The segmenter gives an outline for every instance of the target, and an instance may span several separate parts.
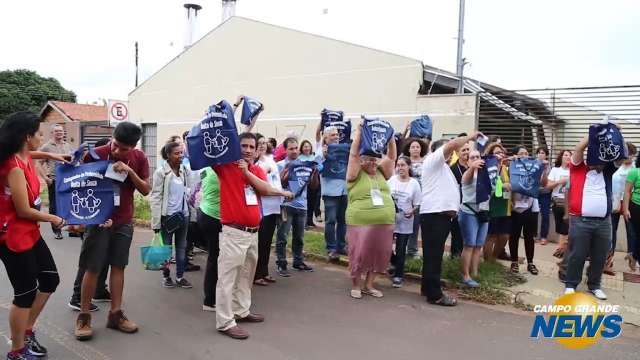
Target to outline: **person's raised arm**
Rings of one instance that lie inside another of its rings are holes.
[[[484,134],[480,132],[476,132],[471,135],[459,137],[452,140],[443,145],[443,150],[444,158],[447,159],[453,154],[453,152],[458,150],[467,143],[477,139]]]
[[[467,169],[463,174],[461,180],[462,184],[467,185],[472,183],[473,181],[474,176],[477,170],[478,170],[483,167],[485,163],[483,159],[478,159],[469,163],[469,167]]]
[[[322,116],[316,128],[316,133],[315,137],[316,139],[316,143],[320,143],[322,139]]]
[[[294,197],[293,193],[284,190],[280,190],[273,187],[267,182],[261,179],[257,176],[249,171],[249,164],[244,160],[242,159],[238,161],[238,167],[239,167],[251,186],[253,187],[258,194],[265,196],[283,196],[290,200]]]
[[[264,110],[264,104],[261,111],[252,118],[250,124],[248,125],[246,125],[245,132],[252,132],[252,131],[255,126],[257,120],[260,115]]]
[[[588,145],[588,135],[586,135],[576,146],[573,152],[572,157],[572,162],[574,165],[578,165],[582,163],[584,160],[584,152]]]
[[[410,129],[412,121],[409,121],[405,127],[404,131],[403,129],[402,137],[400,138],[404,139],[406,138],[409,133],[410,135]]]
[[[380,168],[386,180],[392,177],[394,172],[394,167],[397,156],[397,152],[395,139],[391,138],[388,145],[387,153],[380,163]]]
[[[49,222],[57,228],[61,228],[66,223],[63,219],[55,215],[48,214],[31,207],[28,196],[26,178],[23,170],[19,168],[14,168],[9,173],[7,177],[7,183],[11,192],[11,196],[17,216],[22,219],[40,222]]]
[[[49,160],[62,162],[67,163],[71,161],[71,155],[69,154],[59,154],[40,151],[30,151],[30,156],[35,160]]]
[[[357,125],[354,138],[351,144],[347,169],[346,176],[346,181],[350,182],[355,180],[358,176],[360,169],[360,158],[359,151],[361,140],[362,122]]]

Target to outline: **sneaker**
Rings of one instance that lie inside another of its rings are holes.
[[[93,301],[98,302],[111,302],[111,295],[109,291],[107,290],[106,289],[103,293],[96,295],[93,297]]]
[[[403,279],[399,277],[394,277],[392,280],[392,286],[395,288],[401,288],[403,284]]]
[[[91,315],[88,313],[80,313],[77,318],[75,331],[74,333],[77,340],[83,341],[88,340],[92,338],[93,333],[91,325]]]
[[[58,232],[55,232],[54,237],[57,240],[62,240],[63,238],[63,236],[61,232],[60,231],[56,231]]]
[[[476,288],[480,286],[480,284],[474,280],[473,279],[469,279],[467,280],[463,280],[463,283],[470,288]]]
[[[567,287],[566,289],[565,287],[564,295],[574,294],[576,289]]]
[[[165,288],[173,288],[176,286],[173,280],[169,277],[165,277],[164,279],[163,277],[162,286]]]
[[[77,300],[71,299],[68,304],[68,307],[74,310],[75,311],[81,311],[81,304],[79,300]],[[99,307],[92,302],[89,307],[89,311],[91,312],[95,312],[99,310]]]
[[[38,358],[33,355],[29,354],[27,350],[27,349],[26,345],[24,348],[16,353],[11,352],[7,353],[7,355],[6,359],[9,360],[34,360]]]
[[[107,324],[107,328],[115,329],[124,333],[134,333],[138,331],[138,325],[128,319],[124,314],[122,310],[119,310],[115,312],[109,312]]]
[[[169,261],[171,264],[176,264],[176,262],[175,257],[171,257]]]
[[[329,252],[328,255],[328,260],[331,261],[338,261],[340,257],[338,253],[336,252]]]
[[[600,289],[596,289],[594,290],[589,290],[589,292],[593,294],[597,299],[602,300],[607,300],[607,295]]]
[[[202,268],[198,265],[194,264],[188,261],[185,267],[185,272],[189,272],[198,271]]]
[[[205,305],[203,303],[202,309],[203,311],[208,312],[216,312],[216,307],[215,305],[211,306]]]
[[[293,268],[299,271],[309,272],[313,272],[314,271],[313,268],[312,268],[304,263],[299,263],[301,264],[297,264],[293,265]]]
[[[279,276],[284,277],[289,277],[291,276],[287,269],[286,265],[279,265],[276,271]]]
[[[24,341],[25,339],[25,345],[27,349],[27,352],[32,355],[38,357],[43,357],[47,355],[47,349],[38,342],[35,336],[35,333],[32,332],[30,335],[26,335]]]
[[[176,280],[176,286],[179,287],[187,289],[189,289],[193,287],[191,283],[187,280],[185,278],[181,278]]]

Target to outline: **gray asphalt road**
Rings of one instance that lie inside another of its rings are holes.
[[[355,301],[348,296],[349,281],[344,270],[323,264],[315,264],[316,273],[296,273],[289,279],[279,278],[276,285],[255,288],[253,311],[267,316],[266,323],[245,325],[252,335],[248,341],[233,340],[215,332],[215,314],[201,312],[203,273],[188,273],[188,277],[195,285],[193,289],[165,289],[160,286],[161,273],[142,270],[139,260],[138,247],[147,242],[151,235],[149,231],[137,230],[131,253],[131,265],[127,272],[124,309],[129,317],[140,325],[140,332],[133,335],[121,334],[105,328],[108,304],[100,304],[101,310],[93,315],[95,338],[89,342],[77,342],[72,335],[76,314],[66,306],[72,287],[80,244],[80,239],[69,238],[59,241],[53,239],[47,228],[43,230],[59,267],[62,282],[44,312],[38,327],[38,333],[42,343],[49,347],[51,359],[256,359],[386,359],[494,359],[514,357],[518,359],[637,359],[640,346],[637,330],[625,328],[623,336],[611,342],[602,342],[586,351],[567,350],[553,341],[529,339],[532,315],[516,311],[506,311],[470,303],[462,303],[456,308],[441,308],[427,304],[417,295],[415,285],[402,290],[392,289],[386,280],[381,284],[386,296],[382,299],[367,297]],[[8,312],[12,291],[5,272],[1,270],[0,335],[8,336]],[[204,255],[197,255],[196,262],[204,265]],[[6,352],[8,346],[0,340],[0,351]]]

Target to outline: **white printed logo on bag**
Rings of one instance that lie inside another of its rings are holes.
[[[612,159],[616,159],[620,157],[620,145],[614,144],[611,133],[614,132],[610,129],[606,129],[606,128],[596,135],[599,143],[598,156],[599,160],[604,161],[609,161]]]
[[[78,190],[73,190],[71,197],[71,214],[75,217],[79,219],[84,220],[91,219],[95,217],[101,212],[99,207],[102,202],[99,198],[95,197],[93,189],[87,189],[86,191]],[[81,215],[81,209],[84,209],[90,213],[86,216]]]
[[[203,132],[203,139],[205,150],[204,155],[210,158],[217,158],[225,154],[228,150],[227,145],[229,142],[229,138],[223,135],[222,134],[220,129],[216,129],[213,139],[208,131]],[[214,154],[214,147],[216,151]]]

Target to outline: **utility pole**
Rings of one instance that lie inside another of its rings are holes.
[[[459,11],[459,23],[458,27],[457,48],[457,55],[456,74],[459,79],[458,87],[456,93],[460,94],[464,93],[463,76],[465,61],[463,57],[464,30],[464,20],[465,0],[460,0]]]
[[[135,88],[139,87],[138,86],[138,43],[136,40],[135,45]]]

